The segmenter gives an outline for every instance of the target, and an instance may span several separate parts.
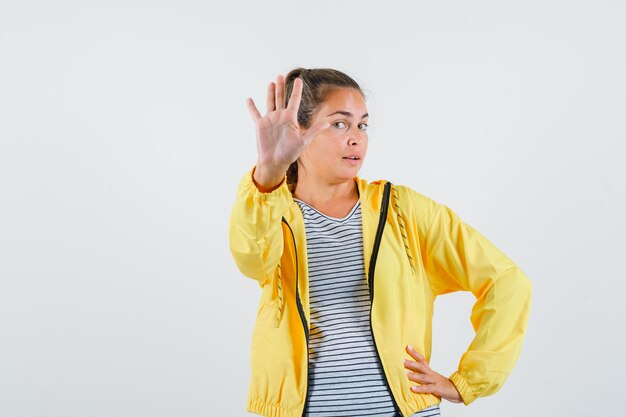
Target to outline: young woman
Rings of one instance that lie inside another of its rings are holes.
[[[261,115],[251,98],[246,102],[256,126],[258,162],[241,180],[230,220],[230,248],[240,272],[258,282],[262,290],[251,346],[252,371],[247,411],[270,417],[323,416],[437,416],[441,399],[467,404],[495,392],[504,384],[520,354],[531,305],[531,283],[518,266],[476,230],[461,220],[451,209],[407,187],[384,181],[369,182],[357,176],[367,152],[367,129],[368,113],[361,88],[353,79],[338,70],[297,68],[268,85],[265,116]],[[432,308],[436,296],[457,290],[471,291],[477,299],[470,316],[476,335],[449,379],[430,368]]]

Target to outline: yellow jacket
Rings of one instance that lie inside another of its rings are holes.
[[[411,392],[410,387],[415,384],[406,377],[403,359],[413,360],[404,348],[410,343],[430,361],[432,317],[435,298],[439,295],[460,290],[471,291],[477,299],[470,317],[476,336],[460,360],[458,368],[450,377],[466,405],[478,398],[495,393],[505,382],[520,354],[530,311],[532,284],[518,266],[481,234],[463,221],[449,208],[405,186],[391,185],[385,222],[378,223],[385,206],[383,202],[386,181],[370,182],[355,176],[361,202],[365,267],[372,301],[371,327],[377,351],[396,406],[405,417],[442,400],[438,396]],[[241,179],[229,226],[230,249],[240,272],[256,280],[262,289],[251,345],[251,376],[247,406],[247,411],[270,417],[300,417],[303,413],[308,387],[309,296],[305,230],[302,214],[284,180],[277,189],[268,193],[260,193],[252,179],[254,168]],[[379,249],[373,249],[379,228]]]

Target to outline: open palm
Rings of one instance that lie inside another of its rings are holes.
[[[302,95],[303,83],[300,78],[295,78],[292,94],[287,106],[285,106],[285,83],[284,76],[278,75],[276,83],[272,82],[268,86],[266,102],[267,112],[262,117],[252,99],[248,98],[247,105],[256,127],[257,145],[258,154],[257,169],[261,170],[266,178],[275,180],[282,177],[291,163],[296,160],[313,137],[322,129],[329,126],[328,122],[322,120],[308,129],[302,128],[298,122],[297,115]]]

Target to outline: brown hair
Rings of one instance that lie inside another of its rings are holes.
[[[310,128],[313,117],[320,106],[332,91],[338,88],[352,88],[358,90],[365,98],[365,95],[358,83],[346,74],[340,71],[328,68],[308,69],[299,67],[290,71],[285,78],[285,104],[287,105],[293,89],[293,85],[296,78],[301,78],[303,82],[303,86],[302,95],[298,111],[297,118],[299,125],[306,129]],[[298,176],[298,170],[297,161],[294,161],[289,167],[287,171],[287,183],[290,189],[293,191],[297,182]]]

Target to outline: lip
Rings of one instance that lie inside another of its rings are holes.
[[[342,157],[342,159],[343,161],[351,165],[357,165],[361,163],[361,157],[360,157],[356,155],[348,155],[350,156]],[[348,159],[353,156],[357,158],[358,159]]]

